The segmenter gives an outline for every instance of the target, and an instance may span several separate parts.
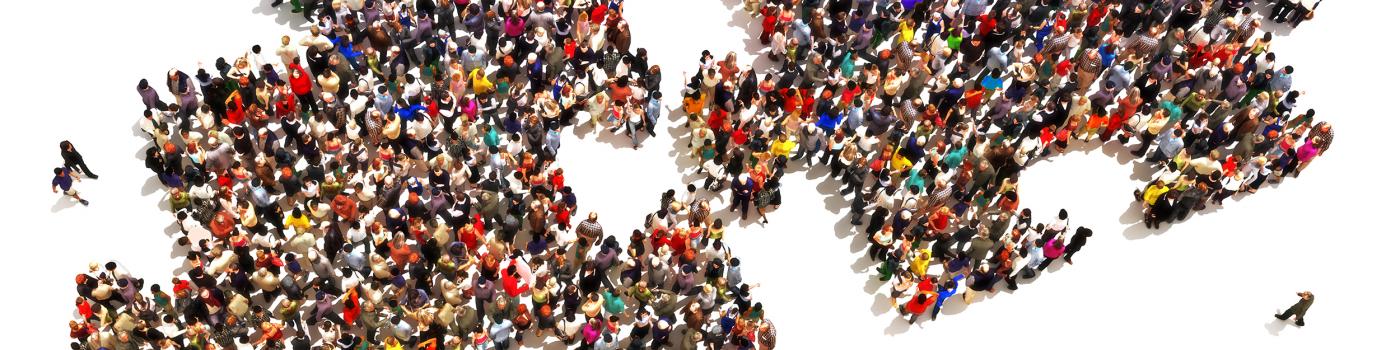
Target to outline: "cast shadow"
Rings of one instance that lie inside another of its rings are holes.
[[[60,195],[56,200],[50,210],[53,213],[59,213],[57,212],[76,206],[77,201],[66,195]]]
[[[151,195],[160,191],[166,187],[160,182],[159,178],[152,176],[145,182],[141,190],[142,196],[146,196]]]
[[[262,1],[258,1],[256,6],[252,9],[251,13],[264,16],[272,16],[275,23],[288,26],[297,30],[304,30],[310,27],[310,23],[303,17],[301,13],[295,13],[291,12],[291,6],[289,1],[278,7],[272,7]]]
[[[896,335],[906,333],[910,328],[911,324],[903,317],[892,317],[889,326],[886,327],[885,332],[886,335]]]
[[[1287,322],[1280,320],[1272,319],[1264,324],[1264,327],[1268,333],[1272,336],[1279,336],[1282,330],[1288,326]]]

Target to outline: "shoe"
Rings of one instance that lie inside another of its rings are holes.
[[[1280,320],[1284,320],[1288,318],[1280,314],[1275,314],[1274,317]]]
[[[1071,265],[1073,264],[1072,260],[1071,260],[1068,258],[1065,259],[1065,260],[1067,264],[1071,264]]]
[[[94,180],[99,178],[99,176],[94,174],[89,174],[89,177]]]
[[[1299,320],[1295,322],[1295,325],[1300,327],[1304,326],[1304,322],[1301,320]]]
[[[79,201],[82,205],[87,206],[89,205],[89,201],[87,200],[81,200]]]

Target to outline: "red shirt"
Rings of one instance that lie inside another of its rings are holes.
[[[912,314],[921,314],[925,312],[936,302],[937,298],[936,296],[930,296],[925,298],[924,302],[920,303],[919,300],[918,295],[929,295],[926,293],[921,293],[910,299],[905,305],[905,310]]]
[[[289,82],[293,92],[298,95],[310,94],[312,87],[312,82],[309,75],[307,73],[298,63],[294,63],[289,66],[289,69],[298,72],[300,76],[299,78],[294,76],[290,77]]]
[[[512,297],[517,297],[529,289],[529,285],[518,279],[518,278],[507,273],[503,270],[501,274],[505,292]]]
[[[172,291],[173,293],[178,294],[184,291],[190,291],[191,287],[190,282],[185,280],[179,280],[173,284]]]

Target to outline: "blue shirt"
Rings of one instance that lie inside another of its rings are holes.
[[[661,112],[661,104],[659,99],[650,99],[646,107],[645,112],[647,120],[654,125],[658,119]]]
[[[255,186],[251,191],[252,196],[254,204],[258,207],[266,207],[273,204],[273,200],[269,194],[264,187],[260,186]]]
[[[73,183],[73,179],[70,173],[72,171],[67,168],[63,169],[61,174],[56,175],[52,181],[52,185],[56,186],[65,191],[67,191],[71,189]]]
[[[1170,157],[1174,157],[1184,146],[1183,140],[1168,131],[1164,131],[1163,137],[1159,138],[1159,151],[1163,156]]]
[[[937,300],[935,304],[935,309],[940,309],[944,301],[948,298],[955,294],[957,289],[956,284],[961,282],[965,277],[963,274],[959,274],[953,278],[954,286],[955,287],[946,289],[940,286],[937,291],[938,295]]]
[[[1110,45],[1106,44],[1099,48],[1100,58],[1101,58],[1102,66],[1107,67],[1112,66],[1113,62],[1116,58],[1116,53],[1107,51]]]
[[[995,90],[1003,88],[1003,79],[999,78],[988,75],[981,80],[981,85],[984,89],[989,90]]]

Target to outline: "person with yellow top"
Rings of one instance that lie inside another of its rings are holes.
[[[1160,180],[1156,180],[1143,191],[1144,215],[1144,221],[1148,228],[1157,228],[1163,219],[1156,214],[1159,203],[1164,204],[1170,207],[1169,203],[1170,199],[1164,198],[1170,192],[1170,188]]]
[[[775,138],[770,147],[770,152],[773,157],[788,157],[796,145],[796,137],[791,135],[785,137]]]
[[[927,271],[931,263],[932,259],[931,254],[929,249],[920,249],[915,257],[910,260],[910,265],[909,269],[913,274],[915,276],[925,276]]]
[[[294,229],[296,233],[301,233],[307,231],[311,226],[309,217],[304,214],[301,208],[293,208],[291,215],[286,218],[284,223],[286,226]]]
[[[485,94],[491,90],[494,86],[494,85],[487,77],[485,73],[479,68],[471,70],[470,79],[472,86],[474,92],[479,95]]]

